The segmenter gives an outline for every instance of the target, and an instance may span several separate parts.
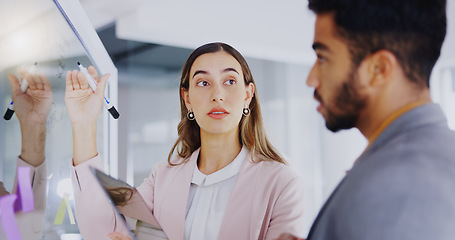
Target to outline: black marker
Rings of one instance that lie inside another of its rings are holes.
[[[11,101],[10,105],[9,105],[5,114],[4,117],[5,120],[10,120],[15,112],[14,109],[13,101]],[[28,87],[29,86],[27,81],[25,80],[27,79],[22,79],[21,82],[21,89],[22,93],[25,93]],[[36,71],[37,62],[35,62],[35,64],[31,67],[30,71],[31,73],[35,73]]]
[[[14,109],[13,101],[11,101],[10,105],[9,105],[5,114],[4,117],[5,120],[10,120],[15,112]],[[28,87],[29,86],[27,81],[25,80],[27,79],[23,79],[21,82],[21,89],[22,93],[25,93]]]
[[[97,83],[94,78],[90,75],[87,69],[80,64],[80,62],[77,62],[78,66],[79,66],[80,70],[84,75],[87,80],[89,85],[95,93],[96,89]],[[111,102],[107,97],[104,97],[103,106],[110,112],[114,119],[118,119],[119,117],[119,113]]]

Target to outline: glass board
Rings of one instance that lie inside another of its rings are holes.
[[[45,75],[51,84],[53,93],[53,101],[47,123],[45,154],[47,169],[47,182],[46,203],[42,233],[38,239],[79,239],[77,224],[72,223],[70,216],[70,210],[74,211],[74,202],[72,195],[70,176],[70,167],[72,156],[72,137],[71,128],[64,102],[65,82],[65,75],[68,70],[77,69],[77,62],[81,62],[85,66],[93,65],[102,74],[109,72],[111,76],[106,94],[116,105],[117,98],[117,71],[90,23],[78,1],[70,0],[2,0],[0,4],[0,83],[0,108],[2,117],[0,121],[0,181],[4,184],[6,191],[12,191],[16,169],[16,160],[21,152],[21,131],[19,122],[15,113],[9,121],[2,118],[11,100],[11,88],[6,74],[12,74],[19,77],[18,72],[19,66],[28,71],[34,68],[36,73]],[[112,175],[117,175],[116,162],[116,152],[117,122],[103,109],[101,116],[98,121],[98,151],[105,160],[105,168]],[[65,210],[63,220],[56,221],[59,206],[64,199],[65,192],[69,194],[68,201],[71,206]],[[0,234],[0,239],[5,238]]]

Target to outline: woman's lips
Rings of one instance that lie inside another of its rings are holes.
[[[225,110],[225,109],[217,107],[218,108],[213,108],[207,115],[212,118],[215,119],[221,119],[225,117],[230,113]]]

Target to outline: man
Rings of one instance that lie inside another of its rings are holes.
[[[438,105],[431,103],[429,87],[429,80],[432,69],[439,56],[446,31],[446,0],[309,0],[309,8],[317,14],[313,47],[318,57],[307,79],[307,84],[315,89],[314,97],[320,103],[317,109],[324,117],[327,128],[334,132],[343,129],[358,128],[369,141],[369,145],[329,198],[321,210],[310,231],[308,239],[315,240],[325,239],[330,240],[344,239],[353,240],[400,239],[455,239],[455,132],[448,130],[447,121]],[[282,235],[282,239],[294,239],[288,235]]]

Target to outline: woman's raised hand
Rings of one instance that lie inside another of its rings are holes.
[[[97,155],[96,138],[97,121],[101,108],[102,102],[104,98],[104,92],[107,81],[110,75],[105,73],[100,79],[94,67],[90,66],[88,69],[89,74],[97,81],[97,86],[95,92],[90,88],[88,82],[83,73],[76,70],[67,72],[66,79],[66,83],[65,102],[72,127],[73,137],[73,164],[77,165]]]
[[[73,126],[80,124],[95,124],[100,112],[102,103],[104,96],[104,91],[109,74],[106,74],[99,78],[94,66],[89,66],[88,71],[92,77],[96,80],[98,84],[95,93],[90,87],[87,80],[82,72],[75,70],[71,72],[69,70],[66,75],[66,84],[65,101],[71,123]]]
[[[48,79],[43,75],[33,74],[24,70],[20,67],[19,72],[21,79],[25,79],[28,83],[28,87],[25,93],[21,92],[21,87],[18,79],[13,75],[9,73],[8,77],[12,90],[12,97],[17,117],[22,124],[35,125],[45,125],[48,114],[49,114],[53,99],[53,95],[51,85]]]

